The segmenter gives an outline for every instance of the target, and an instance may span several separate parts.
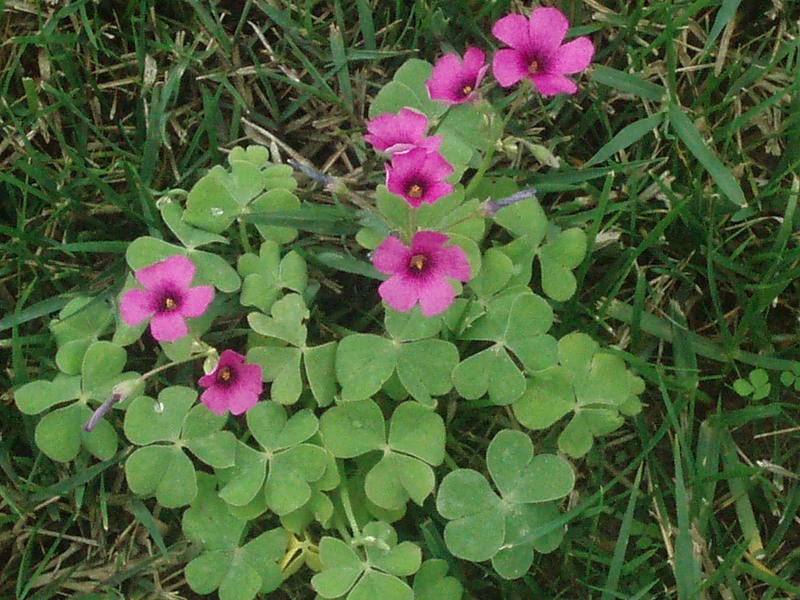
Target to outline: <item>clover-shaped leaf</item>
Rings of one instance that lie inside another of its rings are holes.
[[[163,197],[158,202],[158,206],[160,210],[162,218],[165,223],[182,244],[188,249],[192,249],[212,243],[222,243],[227,244],[229,240],[219,235],[194,227],[183,220],[182,215],[183,211],[179,203],[167,197]]]
[[[46,455],[56,461],[65,462],[72,460],[77,456],[82,446],[102,461],[110,459],[117,450],[117,435],[113,427],[105,420],[101,420],[91,432],[83,431],[83,425],[92,416],[89,401],[99,403],[108,400],[111,396],[113,387],[120,382],[137,378],[139,374],[122,372],[128,356],[123,347],[107,341],[94,341],[86,350],[83,357],[80,376],[57,376],[52,382],[38,381],[27,384],[16,391],[15,398],[20,411],[29,414],[37,414],[55,406],[70,403],[46,414],[37,425],[35,435],[37,445]],[[141,384],[130,390],[130,399],[141,393]]]
[[[161,505],[169,508],[186,505],[192,501],[197,491],[197,477],[192,462],[183,449],[188,448],[199,458],[213,467],[221,468],[233,466],[236,447],[235,437],[229,432],[220,431],[226,419],[212,414],[202,404],[192,408],[197,396],[194,390],[180,386],[172,386],[161,391],[157,401],[145,396],[140,396],[133,401],[126,412],[124,427],[126,435],[134,444],[141,446],[128,457],[125,466],[126,477],[131,491],[144,496],[155,495]]]
[[[321,598],[338,598],[346,596],[347,600],[372,600],[376,598],[385,598],[393,600],[412,600],[414,596],[412,589],[400,578],[414,573],[420,568],[421,556],[419,548],[410,542],[404,542],[398,545],[395,531],[387,523],[371,522],[364,527],[361,537],[353,542],[358,542],[363,553],[359,554],[356,549],[335,538],[323,537],[319,546],[323,570],[312,578],[312,585]]]
[[[384,448],[384,455],[366,476],[365,489],[368,498],[378,506],[388,509],[401,509],[410,498],[420,506],[435,487],[435,477],[431,467],[439,464],[444,460],[445,429],[443,421],[438,414],[415,402],[405,402],[397,407],[391,419],[388,443]]]
[[[365,399],[375,394],[388,379],[394,371],[396,359],[396,347],[391,340],[372,334],[354,334],[346,337],[338,343],[335,366],[337,378],[342,387],[342,399],[348,401]]]
[[[220,600],[250,600],[260,593],[268,593],[278,588],[284,578],[277,563],[284,555],[288,538],[284,529],[271,529],[240,547],[246,522],[231,515],[224,501],[216,494],[213,476],[201,473],[199,477],[199,491],[191,507],[183,513],[183,531],[188,539],[201,545],[203,551],[186,566],[185,573],[188,585],[198,594],[207,595],[218,589]]]
[[[460,600],[463,593],[463,588],[459,581],[453,577],[447,576],[447,562],[441,559],[431,559],[422,564],[415,576],[413,584],[414,600]]]
[[[249,431],[264,450],[259,452],[240,443],[232,476],[220,492],[221,497],[234,506],[244,506],[253,500],[263,486],[267,506],[280,517],[297,510],[306,504],[312,496],[311,484],[319,480],[325,475],[328,464],[328,455],[324,448],[305,442],[317,432],[319,424],[311,410],[302,410],[289,418],[284,407],[273,402],[260,402],[246,413]]]
[[[334,456],[341,458],[352,458],[380,448],[385,444],[385,423],[383,415],[379,407],[372,400],[360,400],[362,401],[348,402],[328,409],[322,416],[320,420],[320,429],[324,443]]]
[[[559,233],[551,240],[539,249],[538,254],[542,270],[542,290],[551,298],[557,301],[567,301],[576,291],[576,280],[572,272],[583,260],[586,253],[587,244],[586,235],[581,229],[573,228]]]
[[[250,215],[274,212],[297,211],[300,207],[300,201],[287,187],[287,181],[291,181],[295,187],[297,182],[290,176],[285,177],[276,172],[274,177],[265,179],[268,186],[275,185],[275,189],[270,189],[253,201],[245,212]],[[297,235],[297,229],[285,226],[271,225],[255,222],[256,228],[265,240],[272,240],[280,244],[287,244],[293,241]],[[287,165],[275,165],[272,169],[279,167],[287,166],[290,174],[293,170]]]
[[[477,399],[487,395],[495,405],[508,405],[521,396],[525,389],[525,378],[504,347],[500,344],[496,344],[463,360],[453,371],[453,381],[456,389],[462,397],[469,399]]]
[[[571,456],[581,457],[591,448],[594,438],[608,434],[623,424],[622,414],[635,414],[641,407],[637,396],[643,391],[643,382],[628,371],[622,359],[607,352],[601,351],[599,345],[585,334],[571,333],[558,342],[558,364],[529,374],[524,394],[513,403],[514,414],[521,424],[531,429],[546,429],[571,412],[575,413],[573,421],[569,423],[559,438],[559,448]]]
[[[239,258],[238,269],[243,278],[242,291],[240,301],[243,306],[254,306],[264,312],[269,312],[274,303],[282,295],[282,290],[287,289],[300,293],[304,291],[308,279],[306,262],[296,253],[291,251],[281,261],[280,254],[280,248],[277,243],[267,239],[262,245],[258,256],[248,253]]]
[[[536,535],[536,529],[543,528],[558,516],[551,502],[568,495],[574,487],[574,473],[567,462],[555,455],[533,455],[533,446],[528,437],[520,431],[503,430],[494,437],[487,450],[487,467],[500,495],[495,494],[484,477],[478,472],[468,469],[457,469],[443,479],[438,492],[437,509],[442,516],[449,520],[444,532],[445,542],[455,556],[476,562],[492,559],[502,577],[512,578],[522,576],[530,567],[534,550],[545,552],[553,549],[553,535],[562,536],[564,531],[554,529]]]
[[[94,298],[86,296],[80,296],[69,301],[60,311],[58,317],[49,323],[49,327],[55,338],[59,348],[70,342],[81,340],[96,340],[114,320],[111,308],[106,301],[101,298]]]
[[[771,390],[771,386],[767,372],[762,369],[753,369],[750,373],[747,379],[738,378],[733,384],[733,389],[739,396],[746,397],[750,396],[753,401],[761,400],[767,396]]]
[[[299,294],[289,294],[271,306],[271,317],[258,313],[249,313],[248,321],[254,331],[266,336],[278,339],[297,347],[304,346],[306,339],[306,329],[302,322],[308,318],[308,311],[302,298]]]

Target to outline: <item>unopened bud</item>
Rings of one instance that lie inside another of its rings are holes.
[[[126,399],[141,383],[141,379],[137,378],[123,381],[117,384],[113,387],[111,396],[96,409],[83,427],[84,432],[92,432],[99,422],[113,407],[117,403]]]
[[[488,201],[483,204],[484,214],[488,217],[494,217],[500,209],[530,198],[535,197],[537,192],[536,188],[530,188],[516,193],[504,198],[494,201]]]
[[[302,164],[295,160],[289,159],[287,163],[313,180],[326,187],[334,183],[334,178],[318,171],[311,166]]]

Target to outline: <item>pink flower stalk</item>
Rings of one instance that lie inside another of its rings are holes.
[[[407,152],[393,155],[391,164],[385,164],[386,174],[386,185],[389,191],[402,197],[414,208],[419,207],[423,202],[430,204],[453,191],[453,185],[443,180],[453,172],[453,168],[437,151],[431,152],[421,148],[417,148]]]
[[[134,326],[150,318],[150,330],[153,338],[160,341],[172,342],[183,337],[189,332],[184,319],[188,317],[200,317],[213,299],[213,287],[206,285],[190,287],[195,271],[195,265],[185,256],[175,255],[135,272],[135,278],[146,289],[130,289],[121,298],[120,308],[121,316],[127,325]]]
[[[420,231],[413,236],[410,249],[394,236],[387,237],[376,249],[373,258],[373,264],[379,271],[392,276],[378,287],[378,291],[381,298],[392,308],[401,312],[409,311],[419,302],[423,316],[433,316],[442,312],[450,306],[455,297],[455,292],[447,277],[466,283],[471,277],[471,270],[465,252],[458,246],[443,246],[450,238],[443,233],[432,231]]]
[[[439,59],[433,68],[431,77],[425,81],[431,100],[440,100],[448,104],[460,104],[474,100],[477,96],[477,89],[489,67],[485,62],[485,53],[477,48],[471,47],[464,53],[463,62],[457,54],[446,54]]]
[[[258,402],[259,396],[263,392],[262,371],[260,365],[244,363],[245,357],[232,350],[224,350],[221,355],[218,363],[213,372],[200,378],[199,385],[207,389],[202,393],[200,400],[208,409],[218,415],[222,415],[228,410],[235,415],[242,414],[251,408]]]
[[[568,21],[563,13],[555,8],[536,8],[528,19],[520,15],[509,15],[498,20],[492,28],[493,35],[510,47],[498,50],[493,57],[493,73],[499,84],[505,88],[513,85],[527,77],[542,95],[547,96],[563,93],[574,94],[577,90],[576,84],[563,75],[580,72],[589,65],[594,53],[594,48],[589,38],[584,35],[565,44],[561,44],[569,27]]]
[[[426,136],[428,125],[428,118],[422,114],[404,107],[397,115],[388,113],[380,115],[369,121],[367,125],[368,134],[364,135],[365,140],[377,150],[392,155],[403,153],[419,147],[432,151],[437,151],[442,140],[441,136]]]

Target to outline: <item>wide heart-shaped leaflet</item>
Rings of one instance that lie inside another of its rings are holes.
[[[301,293],[305,290],[308,281],[307,264],[294,250],[281,259],[280,254],[280,246],[273,241],[267,240],[262,244],[258,255],[247,253],[240,257],[238,263],[238,270],[243,279],[240,301],[243,306],[254,306],[264,312],[269,312],[276,300],[282,296],[282,290],[286,289]]]
[[[203,405],[194,405],[198,394],[194,390],[181,386],[172,386],[161,390],[157,401],[145,396],[138,397],[131,404],[126,413],[124,427],[126,435],[131,442],[142,447],[134,451],[128,458],[125,465],[125,472],[129,487],[134,493],[145,496],[154,494],[161,505],[170,508],[186,505],[192,501],[197,491],[197,478],[194,466],[184,448],[189,450],[205,463],[217,468],[233,466],[237,439],[230,431],[220,431],[227,417],[214,415]]]
[[[311,499],[312,491],[311,484],[321,479],[326,472],[328,457],[326,450],[320,446],[305,442],[317,432],[320,423],[309,409],[302,410],[289,418],[284,407],[273,402],[266,401],[259,403],[247,412],[248,429],[263,450],[259,451],[239,443],[232,477],[219,493],[226,502],[235,506],[243,506],[251,502],[263,487],[267,506],[279,516],[288,514],[299,509]]]
[[[548,552],[557,547],[564,530],[546,527],[557,518],[558,512],[552,502],[569,494],[574,487],[575,477],[571,467],[565,460],[555,455],[534,455],[532,442],[523,432],[502,429],[493,439],[487,451],[487,465],[491,478],[501,495],[496,494],[481,473],[468,469],[458,469],[448,474],[441,483],[437,499],[437,509],[441,515],[450,521],[445,528],[444,538],[449,550],[457,557],[477,562],[491,559],[500,576],[515,579],[528,571],[535,551]]]
[[[559,438],[559,448],[570,456],[581,457],[592,447],[594,438],[606,435],[620,427],[624,421],[621,415],[637,414],[641,406],[637,396],[645,389],[642,380],[631,373],[621,358],[601,350],[599,344],[583,333],[570,333],[558,342],[558,364],[529,374],[526,389],[522,396],[514,402],[513,410],[516,418],[525,427],[536,430],[549,428],[568,413],[575,412],[574,418],[566,427]]]
[[[415,576],[413,584],[414,600],[460,600],[463,594],[463,588],[460,582],[455,578],[447,575],[448,569],[447,562],[442,559],[433,559],[423,562]]]
[[[332,599],[346,596],[347,600],[372,600],[376,598],[389,598],[393,600],[412,600],[414,596],[412,589],[400,578],[414,574],[421,565],[421,553],[418,547],[410,542],[397,543],[396,532],[388,524],[381,522],[371,522],[364,527],[357,541],[364,555],[359,555],[355,548],[336,538],[323,537],[319,545],[323,570],[312,578],[312,586],[319,596]]]
[[[260,593],[265,594],[277,589],[283,581],[283,575],[277,563],[282,558],[287,546],[288,536],[284,529],[274,529],[267,531],[240,547],[247,521],[234,517],[228,512],[226,504],[217,494],[213,477],[201,472],[198,476],[198,493],[192,504],[183,514],[183,531],[186,538],[200,545],[203,551],[184,568],[187,582],[196,593],[206,595],[218,589],[220,600],[250,600]]]
[[[93,414],[88,402],[101,403],[111,397],[113,387],[123,381],[138,379],[138,373],[122,373],[127,360],[127,354],[124,348],[107,341],[94,341],[86,350],[83,357],[80,376],[57,376],[52,382],[37,381],[26,384],[15,392],[15,400],[20,411],[27,414],[38,414],[54,406],[69,403],[46,414],[36,426],[35,437],[37,445],[51,459],[61,462],[67,462],[76,458],[82,446],[101,460],[109,460],[117,450],[117,433],[106,419],[101,420],[92,432],[83,431],[83,426]],[[137,384],[130,391],[130,399],[141,393],[142,386]]]

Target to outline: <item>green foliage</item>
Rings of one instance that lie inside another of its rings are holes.
[[[734,381],[733,386],[734,391],[740,396],[745,397],[749,397],[754,401],[761,400],[768,396],[771,390],[771,386],[767,372],[762,369],[754,369],[750,373],[747,379],[740,378]],[[796,379],[789,379],[793,375],[793,371],[787,371],[782,376],[781,381],[788,387],[794,383]]]
[[[534,455],[533,446],[528,436],[518,431],[503,430],[494,437],[487,450],[487,467],[500,496],[493,491],[483,475],[471,469],[458,469],[448,474],[442,481],[437,500],[437,510],[449,521],[444,532],[445,540],[449,549],[455,556],[477,562],[491,559],[493,566],[502,577],[513,579],[525,574],[533,561],[534,551],[549,552],[558,547],[564,530],[551,525],[560,515],[552,501],[568,495],[574,487],[575,477],[571,467],[564,459],[552,454]]]

